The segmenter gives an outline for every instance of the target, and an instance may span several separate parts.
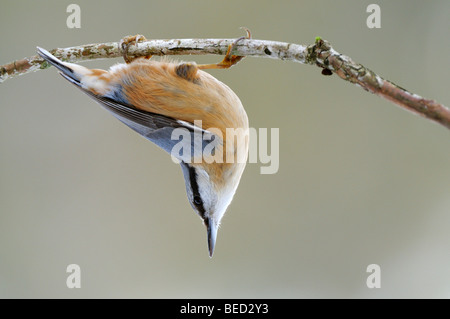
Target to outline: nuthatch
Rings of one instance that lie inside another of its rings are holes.
[[[217,69],[228,68],[240,61],[244,57],[231,54],[236,43],[246,37],[240,38],[230,45],[223,61],[217,64],[201,65],[191,63],[149,60],[150,57],[130,59],[127,54],[129,46],[145,39],[141,36],[131,36],[123,39],[120,44],[126,64],[118,64],[111,67],[109,71],[88,68],[76,64],[63,62],[42,48],[37,48],[39,55],[49,63],[57,68],[62,76],[92,98],[122,122],[178,159],[182,168],[188,199],[192,207],[201,218],[207,229],[209,256],[213,255],[219,224],[236,191],[246,164],[248,149],[248,117],[238,97],[229,87],[201,69]],[[184,150],[198,147],[198,138],[190,138],[180,141],[172,137],[175,129],[183,129],[193,136],[199,133],[203,136],[200,147],[205,151],[206,139],[214,141],[214,148],[212,152],[220,160],[207,160],[207,155],[201,154],[203,160],[199,160],[198,152],[186,157],[190,152],[173,153],[174,146],[182,144]],[[227,129],[235,129],[236,135],[228,138],[234,141],[227,140]],[[247,29],[247,39],[251,34]],[[199,120],[203,127],[198,127]],[[234,143],[236,136],[238,141]]]

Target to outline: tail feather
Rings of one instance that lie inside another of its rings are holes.
[[[55,67],[62,72],[62,74],[66,79],[75,84],[79,85],[80,81],[72,68],[70,68],[67,64],[69,63],[65,63],[60,60],[54,56],[49,52],[43,48],[37,47],[37,51],[40,56],[49,63]]]

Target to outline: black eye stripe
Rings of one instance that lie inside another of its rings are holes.
[[[199,187],[197,181],[197,174],[195,168],[190,166],[190,165],[185,164],[188,168],[189,173],[190,185],[192,190],[193,198],[193,203],[196,207],[201,217],[204,219],[205,211],[201,197],[199,191]]]

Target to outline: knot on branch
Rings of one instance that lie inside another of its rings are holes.
[[[322,73],[324,75],[331,75],[332,71],[336,72],[336,69],[332,64],[330,68],[330,63],[329,58],[332,53],[332,48],[331,44],[327,41],[317,37],[314,44],[307,47],[307,51],[308,53],[306,59],[306,63],[316,65],[323,68]]]

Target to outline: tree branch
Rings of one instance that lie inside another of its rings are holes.
[[[321,74],[328,75],[335,73],[342,79],[358,85],[368,91],[384,98],[406,109],[438,123],[450,129],[450,110],[443,105],[433,100],[426,99],[416,94],[412,93],[381,77],[372,71],[360,64],[353,62],[350,58],[335,51],[327,41],[317,38],[314,44],[307,46],[281,42],[251,39],[245,39],[239,42],[232,53],[238,55],[269,58],[296,62],[306,64],[316,65],[323,69]],[[130,46],[128,53],[129,57],[134,57],[154,55],[205,55],[210,54],[225,55],[229,45],[233,43],[235,39],[180,39],[178,40],[152,40],[139,43],[135,46]],[[79,46],[62,49],[56,49],[49,51],[61,60],[74,63],[87,60],[122,57],[118,42],[112,42]],[[40,56],[34,56],[0,66],[0,83],[15,76],[32,72],[50,67]]]

